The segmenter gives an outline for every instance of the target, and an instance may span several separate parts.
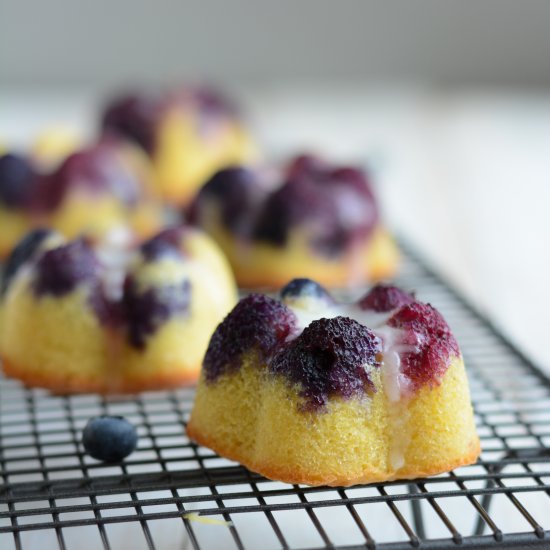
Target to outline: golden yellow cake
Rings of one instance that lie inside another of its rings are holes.
[[[62,393],[95,391],[103,393],[128,392],[172,387],[196,381],[209,339],[215,327],[236,302],[236,289],[233,277],[225,258],[211,239],[197,230],[185,226],[165,230],[137,246],[123,232],[113,233],[98,243],[86,238],[70,240],[48,230],[34,230],[17,246],[7,262],[2,283],[0,354],[5,374],[21,379],[27,385],[44,387]]]
[[[158,188],[164,200],[176,206],[186,205],[194,196],[199,187],[220,168],[249,160],[256,155],[252,142],[239,117],[235,108],[228,100],[212,90],[201,88],[181,88],[158,94],[131,94],[120,97],[111,102],[104,114],[102,124],[105,133],[121,136],[141,146],[150,156],[156,171]]]
[[[311,277],[328,287],[347,287],[391,277],[397,269],[398,253],[396,246],[380,220],[377,204],[365,174],[360,169],[333,165],[315,157],[305,155],[294,158],[282,169],[235,167],[219,171],[202,189],[188,211],[189,221],[207,231],[218,243],[226,254],[234,270],[239,286],[246,288],[279,288],[293,277]]]
[[[163,225],[163,214],[160,203],[155,196],[153,173],[148,159],[138,148],[120,140],[104,139],[99,143],[71,153],[57,165],[50,156],[49,160],[8,153],[0,157],[0,258],[4,258],[30,228],[46,226],[52,227],[70,239],[84,233],[94,236],[100,236],[123,226],[128,226],[141,237],[149,237]]]
[[[269,478],[290,483],[341,486],[434,475],[475,462],[480,452],[464,365],[458,345],[443,317],[432,307],[395,287],[378,285],[355,304],[338,303],[320,285],[308,279],[296,279],[283,288],[280,301],[261,294],[252,294],[241,300],[216,330],[208,347],[187,431],[191,439]]]

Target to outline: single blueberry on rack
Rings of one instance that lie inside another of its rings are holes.
[[[82,442],[87,453],[94,458],[106,462],[117,462],[127,457],[135,450],[138,438],[136,429],[132,424],[122,417],[118,416],[107,416],[105,415],[92,418],[88,422],[83,431]]]

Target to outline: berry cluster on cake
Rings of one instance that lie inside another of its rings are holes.
[[[47,171],[41,170],[40,164],[32,157],[10,152],[0,156],[0,258],[5,257],[26,232],[35,227],[50,227],[72,238],[84,233],[94,236],[100,236],[120,227],[127,226],[142,237],[150,236],[163,225],[163,215],[153,188],[153,175],[147,158],[134,146],[116,139],[103,139],[98,143],[70,154],[56,166]]]
[[[357,167],[335,165],[318,157],[302,155],[292,159],[285,167],[274,169],[239,167],[223,169],[201,188],[189,211],[189,221],[205,230],[218,242],[226,254],[235,272],[239,285],[248,288],[278,288],[294,277],[311,277],[330,287],[355,286],[393,276],[397,268],[398,256],[396,246],[381,222],[377,203],[366,174]]]

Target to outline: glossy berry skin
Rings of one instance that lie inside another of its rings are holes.
[[[138,436],[135,427],[122,417],[118,416],[98,416],[90,419],[84,429],[83,432],[82,442],[87,453],[94,458],[106,462],[118,462],[130,455],[136,448]]]
[[[46,238],[51,234],[50,230],[43,228],[30,231],[15,247],[6,261],[0,286],[0,294],[4,294],[7,290],[10,284],[20,267],[32,258]]]
[[[289,282],[280,292],[281,299],[287,303],[291,303],[298,299],[304,298],[324,301],[327,303],[332,303],[333,299],[326,289],[317,282],[307,278],[296,278]]]
[[[369,310],[381,313],[385,312],[389,312],[400,307],[411,303],[415,301],[414,296],[394,286],[380,284],[373,287],[358,303],[359,307],[364,310]]]

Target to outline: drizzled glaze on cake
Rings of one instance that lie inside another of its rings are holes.
[[[452,357],[460,355],[458,345],[441,315],[431,306],[415,301],[413,296],[395,287],[378,285],[356,303],[344,304],[333,301],[324,289],[312,281],[302,279],[293,281],[281,291],[284,304],[262,295],[252,295],[242,300],[215,332],[205,359],[204,367],[207,382],[213,382],[224,374],[239,368],[239,360],[244,352],[259,351],[271,374],[285,377],[291,385],[296,386],[307,410],[324,410],[331,397],[350,398],[354,396],[368,395],[377,390],[369,374],[375,369],[380,369],[388,401],[399,402],[424,385],[438,384],[446,370]]]
[[[31,279],[31,289],[37,299],[47,296],[62,298],[72,292],[81,289],[86,293],[88,306],[102,325],[118,330],[126,330],[128,342],[138,350],[145,349],[147,339],[161,328],[171,317],[189,314],[191,301],[191,285],[183,269],[177,281],[141,283],[139,279],[140,267],[167,260],[185,263],[186,254],[182,251],[182,240],[185,233],[185,228],[176,227],[165,230],[136,249],[128,232],[122,229],[113,231],[98,245],[84,238],[62,243],[47,249],[41,249],[42,245],[52,234],[61,240],[59,235],[43,229],[35,230],[28,234],[15,249],[8,261],[1,283],[2,293],[6,292],[16,274],[22,269]]]

